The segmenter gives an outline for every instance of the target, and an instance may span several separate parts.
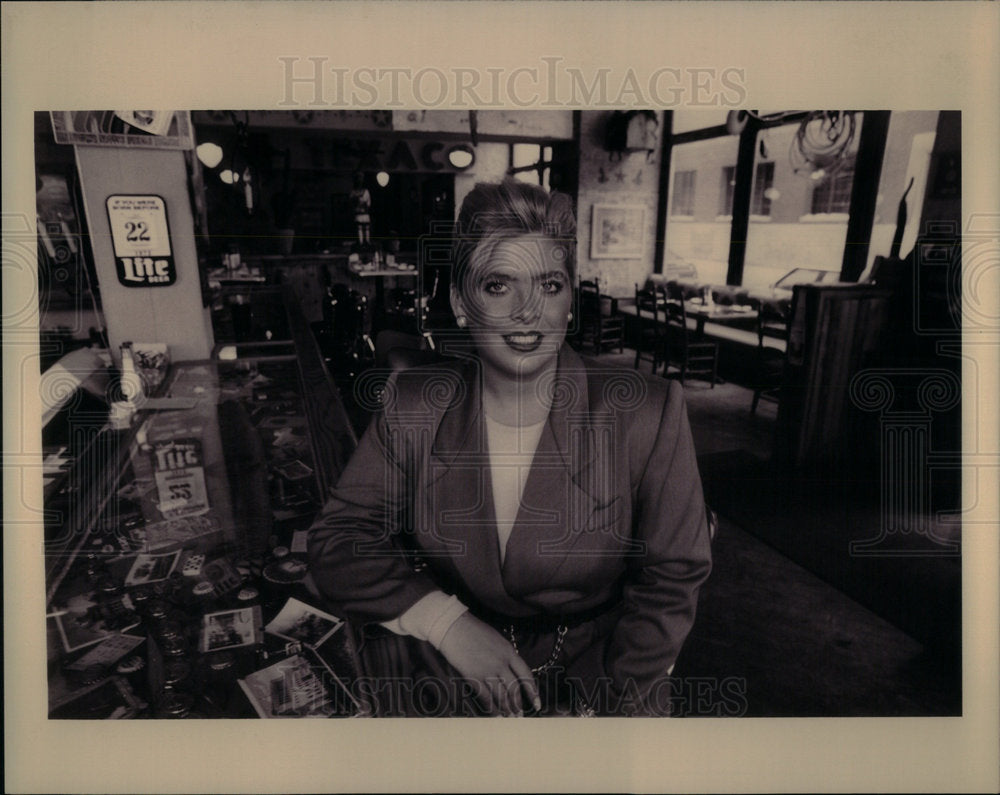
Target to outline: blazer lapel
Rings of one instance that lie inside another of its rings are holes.
[[[549,581],[569,554],[578,534],[587,526],[596,507],[603,501],[601,495],[607,489],[605,485],[595,483],[596,436],[589,398],[587,373],[583,362],[567,345],[560,352],[552,406],[536,452],[522,498],[519,513],[507,544],[503,572],[503,582],[512,595],[533,593]]]
[[[506,592],[501,577],[489,455],[481,407],[480,369],[468,362],[461,370],[463,376],[450,404],[444,412],[430,452],[424,492],[416,497],[427,512],[421,523],[431,535],[422,540],[422,546],[432,554],[442,554],[448,558],[469,590],[497,612],[521,613],[524,609]]]
[[[420,524],[430,533],[420,543],[428,554],[447,556],[468,588],[493,609],[513,615],[526,613],[524,598],[543,589],[570,556],[592,556],[595,550],[581,541],[597,508],[607,508],[613,500],[613,474],[609,469],[615,429],[591,410],[586,367],[573,350],[566,346],[560,351],[553,403],[537,448],[502,566],[499,556],[488,445],[482,416],[480,370],[473,363],[466,363],[438,427],[428,459],[424,493],[416,499],[427,513]]]

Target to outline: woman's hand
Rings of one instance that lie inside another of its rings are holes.
[[[529,667],[502,635],[490,626],[466,612],[455,621],[446,633],[439,648],[441,653],[473,686],[480,703],[492,714],[523,715],[521,692],[539,710],[541,706],[536,683]]]

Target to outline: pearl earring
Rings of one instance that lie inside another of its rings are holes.
[[[459,328],[465,328],[467,323],[466,317],[463,315],[459,315],[456,319],[456,323]]]
[[[567,322],[572,322],[573,318],[573,314],[574,313],[570,312],[568,313],[567,314]]]

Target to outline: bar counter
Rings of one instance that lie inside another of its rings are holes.
[[[220,718],[351,716],[365,713],[364,700],[356,693],[357,658],[349,625],[327,612],[308,584],[305,559],[305,533],[355,446],[356,437],[307,325],[287,291],[281,297],[292,344],[261,349],[242,357],[238,347],[219,354],[237,358],[175,363],[159,392],[136,401],[136,415],[126,428],[103,427],[64,479],[47,492],[46,540],[49,718]]]

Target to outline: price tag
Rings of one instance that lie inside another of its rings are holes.
[[[159,510],[165,519],[203,514],[209,509],[205,479],[201,445],[200,440],[192,438],[155,442],[152,451],[155,478],[159,499]]]
[[[131,287],[169,286],[176,282],[176,271],[172,251],[165,203],[162,197],[155,195],[110,195],[106,203],[119,283]]]

